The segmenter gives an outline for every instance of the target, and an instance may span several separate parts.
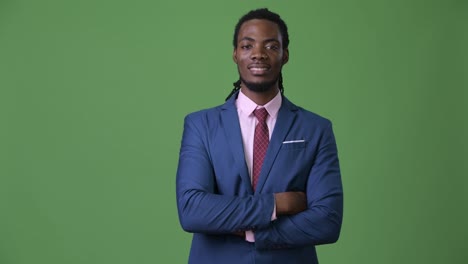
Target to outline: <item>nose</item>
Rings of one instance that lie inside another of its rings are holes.
[[[261,46],[254,47],[252,50],[251,56],[250,56],[252,60],[264,60],[268,58],[268,56],[266,52],[264,47],[260,45]]]

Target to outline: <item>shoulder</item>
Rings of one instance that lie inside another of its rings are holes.
[[[237,111],[230,106],[229,104],[225,103],[225,104],[209,108],[203,109],[187,114],[184,119],[184,130],[188,133],[196,133],[201,136],[209,137],[218,131],[223,127],[223,115],[225,122],[234,122],[232,116],[237,117]],[[226,116],[222,112],[228,112],[234,111],[235,115],[230,114]]]
[[[201,122],[205,120],[211,120],[217,116],[218,116],[222,109],[222,105],[221,105],[213,107],[199,110],[190,113],[185,116],[185,122],[189,121],[196,122]]]
[[[311,111],[295,104],[290,101],[285,97],[283,97],[284,106],[292,111],[296,113],[296,117],[300,123],[307,126],[308,125],[312,125],[316,127],[318,126],[321,127],[327,127],[331,126],[331,120],[317,113]]]
[[[194,122],[200,122],[210,120],[212,121],[219,120],[219,115],[220,117],[221,112],[228,111],[228,112],[232,111],[237,112],[237,109],[235,104],[235,100],[236,96],[232,96],[231,98],[222,104],[212,107],[203,109],[190,113],[189,114],[185,116],[185,121],[191,120]]]

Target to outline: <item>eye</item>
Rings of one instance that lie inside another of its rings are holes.
[[[279,49],[279,46],[274,44],[269,44],[271,45],[268,45],[267,44],[266,49],[272,50],[276,50],[275,51]]]
[[[244,44],[246,45],[241,45],[241,49],[246,50],[253,48],[252,47],[252,45],[248,44]]]

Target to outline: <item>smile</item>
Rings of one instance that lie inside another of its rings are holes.
[[[264,74],[270,70],[270,67],[267,65],[252,65],[248,67],[248,68],[253,75],[260,75]]]

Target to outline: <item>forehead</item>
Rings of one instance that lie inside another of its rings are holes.
[[[271,21],[264,19],[253,19],[247,21],[243,23],[239,30],[238,37],[238,41],[240,41],[246,37],[251,38],[255,40],[268,39],[275,39],[281,42],[281,34],[279,28],[277,24]]]

